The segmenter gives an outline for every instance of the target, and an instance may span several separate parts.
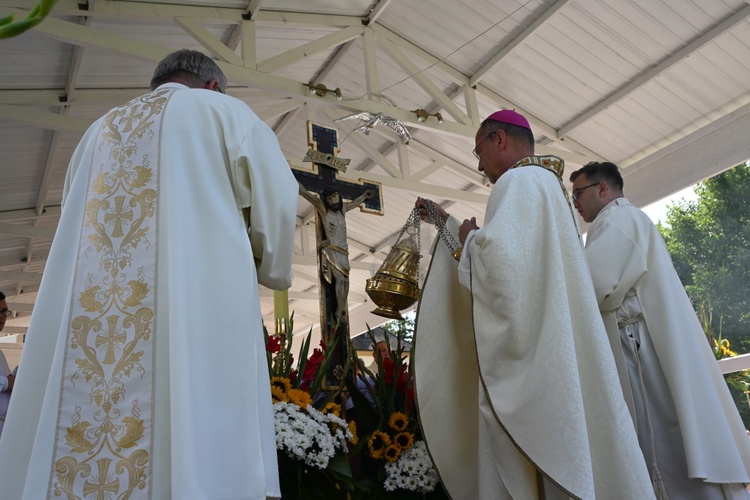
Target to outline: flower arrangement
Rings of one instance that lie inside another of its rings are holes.
[[[353,453],[359,454],[360,466],[354,472],[355,478],[368,488],[368,498],[448,498],[443,489],[438,486],[438,476],[422,440],[414,402],[413,376],[408,364],[402,335],[396,334],[396,346],[391,346],[386,336],[389,355],[382,359],[376,355],[377,374],[368,370],[353,351],[352,356],[357,373],[357,380],[349,382],[347,386],[353,402],[353,413],[360,431],[359,444],[353,448]],[[374,348],[377,342],[371,332],[367,332]]]
[[[275,420],[276,441],[283,499],[326,498],[374,499],[447,498],[421,437],[414,401],[413,383],[400,335],[394,350],[377,364],[377,373],[368,371],[353,349],[345,364],[340,387],[327,387],[326,381],[332,361],[332,353],[336,335],[335,329],[310,353],[310,333],[303,341],[295,362],[290,341],[283,335],[266,335],[266,348]]]
[[[342,417],[341,406],[333,400],[340,394],[336,391],[326,392],[320,390],[331,359],[331,352],[326,348],[336,340],[333,334],[322,340],[319,347],[308,357],[311,334],[307,336],[300,349],[296,368],[292,352],[292,343],[283,335],[269,336],[266,330],[266,352],[270,376],[281,487],[283,498],[334,498],[341,495],[342,485],[345,490],[354,488],[349,465],[348,447],[357,443],[356,426],[353,422],[349,423]]]

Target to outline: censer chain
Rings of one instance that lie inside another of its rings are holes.
[[[447,229],[442,218],[436,209],[433,201],[427,199],[423,199],[423,205],[427,212],[428,216],[435,226],[439,235],[454,256],[461,248],[461,246]]]

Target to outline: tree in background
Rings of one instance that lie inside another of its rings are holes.
[[[407,342],[411,345],[413,341],[414,327],[415,326],[414,315],[410,313],[402,320],[393,320],[382,325],[384,329],[395,337]]]
[[[708,311],[711,325],[703,325],[714,331],[720,331],[722,339],[727,339],[733,350],[741,354],[750,352],[750,162],[746,162],[697,185],[695,190],[700,198],[694,202],[681,201],[669,208],[666,225],[658,224],[659,229],[665,240],[677,272],[689,295],[696,311]],[[746,396],[736,389],[731,390],[746,426],[750,429],[750,410]]]

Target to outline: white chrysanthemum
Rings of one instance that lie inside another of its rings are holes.
[[[400,455],[397,461],[392,463],[386,464],[386,479],[384,485],[388,491],[392,491],[397,488],[426,493],[433,491],[438,480],[437,473],[427,453],[425,445],[423,441],[416,441],[410,449]]]
[[[284,402],[278,402],[274,405],[277,449],[284,452],[293,459],[303,461],[307,464],[321,469],[325,469],[338,450],[346,450],[346,441],[353,437],[344,420],[332,414],[324,414],[310,405],[303,410],[295,404]]]

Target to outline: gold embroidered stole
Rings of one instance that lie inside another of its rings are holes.
[[[98,133],[87,185],[85,211],[80,235],[62,372],[52,473],[48,495],[71,498],[113,498],[150,497],[153,431],[156,286],[158,169],[162,114],[173,89],[166,89],[141,96],[107,114]]]

